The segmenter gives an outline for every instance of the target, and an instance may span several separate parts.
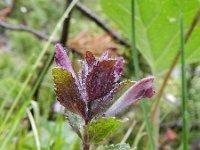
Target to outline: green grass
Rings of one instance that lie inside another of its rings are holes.
[[[26,101],[19,110],[15,110],[16,106],[17,105],[19,101],[24,95],[24,93],[36,70],[39,65],[40,65],[41,61],[49,49],[51,42],[54,38],[62,25],[63,22],[66,17],[68,17],[69,12],[71,11],[75,4],[76,4],[77,0],[73,0],[62,16],[59,20],[50,37],[48,41],[44,46],[44,47],[36,61],[32,68],[30,69],[29,73],[24,82],[23,85],[19,91],[10,108],[6,114],[0,126],[0,134],[2,134],[7,129],[8,121],[10,122],[13,122],[13,124],[12,128],[7,137],[11,137],[18,125],[21,119],[23,114],[25,113],[27,105],[30,101],[38,85],[45,74],[46,69],[47,71],[47,66],[48,66],[51,60],[53,53],[54,55],[53,51],[49,51],[51,55],[50,56],[41,75],[37,81],[37,82],[28,96],[27,100]],[[6,139],[1,146],[1,149],[3,149],[7,146],[6,145],[10,139],[6,138]],[[15,119],[12,119],[12,115],[14,111],[18,115],[13,118]],[[22,69],[22,73],[21,72],[19,76],[20,78],[23,73],[24,71]],[[3,105],[5,105],[4,102]]]
[[[38,130],[36,126],[35,120],[32,114],[28,108],[26,111],[29,119],[30,121],[31,127],[33,131],[34,136],[37,149],[37,150],[41,150],[41,146],[39,137],[38,132]]]
[[[3,109],[8,101],[10,96],[14,91],[16,89],[17,85],[18,82],[15,82],[6,95],[6,96],[0,106],[0,111],[1,113],[0,114],[1,118],[0,119],[4,119],[3,118],[4,114],[5,116]],[[20,71],[16,78],[17,81],[19,81],[25,73],[26,70],[29,64],[29,60],[27,64],[21,71]],[[2,122],[3,120],[0,121]],[[32,57],[31,58],[32,60]]]
[[[135,29],[136,31],[135,26],[135,0],[132,0],[132,26],[131,24],[132,28],[132,54],[135,72],[135,75],[137,79],[140,79],[141,78],[140,74],[140,70],[138,58],[138,51],[136,47],[136,34]],[[155,146],[152,131],[153,133],[152,129],[151,124],[149,120],[149,115],[147,114],[149,114],[147,109],[146,102],[147,101],[143,100],[140,102],[142,111],[143,112],[144,120],[148,134],[149,139],[151,147],[151,150],[155,150],[156,149]]]
[[[180,20],[180,30],[181,52],[181,73],[182,89],[182,121],[183,127],[182,131],[183,137],[182,135],[183,148],[184,150],[188,150],[188,123],[187,119],[188,121],[187,114],[188,116],[187,111],[187,88],[186,73],[185,56],[185,52],[184,35],[184,20],[183,15],[181,15]]]

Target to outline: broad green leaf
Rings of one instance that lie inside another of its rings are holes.
[[[93,122],[92,122],[85,127],[85,134],[87,134],[89,139],[88,142],[89,143],[99,143],[111,135],[115,132],[116,132],[116,130],[120,128],[122,124],[122,121],[118,120],[114,118],[102,118],[97,121]]]
[[[125,144],[120,144],[112,145],[114,144],[107,146],[102,147],[104,146],[102,146],[97,149],[98,150],[131,150],[130,146],[128,145],[130,144],[127,144],[123,143]]]
[[[151,67],[154,74],[159,74],[166,70],[170,65],[176,53],[179,48],[180,42],[180,38],[179,19],[181,12],[183,12],[185,23],[185,33],[189,28],[195,15],[200,7],[200,2],[197,0],[167,0],[163,1],[157,0],[136,0],[136,14],[135,18],[136,24],[136,45],[139,50],[143,56],[147,61]],[[130,41],[131,37],[131,0],[102,0],[101,3],[103,10],[111,19]],[[186,46],[186,54],[187,62],[190,63],[195,62],[200,60],[200,43],[199,45],[200,37],[200,26],[197,25],[192,34]]]

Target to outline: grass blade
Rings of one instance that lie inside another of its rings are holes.
[[[63,119],[61,115],[58,115],[60,116],[56,116],[58,117],[58,122],[57,120],[58,124],[58,128],[57,126],[58,130],[58,132],[56,137],[56,141],[55,145],[56,149],[61,149],[62,133],[62,129],[63,125],[62,127],[63,123]]]
[[[182,139],[183,141],[183,148],[184,150],[188,150],[188,130],[187,113],[187,90],[186,75],[186,71],[185,58],[185,54],[184,37],[184,20],[183,15],[181,15],[180,20],[180,30],[181,46],[181,72],[182,88],[182,117],[183,131],[182,129],[183,137],[182,135],[183,139]]]
[[[30,121],[31,126],[32,128],[35,139],[37,150],[41,150],[40,141],[37,129],[33,116],[28,108],[26,111],[28,115],[28,117]]]
[[[134,126],[136,125],[136,121],[134,120],[129,128],[121,141],[120,144],[126,143],[126,142],[130,135],[133,130]]]
[[[9,142],[10,141],[14,138],[13,137],[14,134],[17,130],[19,124],[24,113],[25,113],[26,109],[28,106],[30,102],[28,101],[26,102],[21,106],[20,110],[16,113],[14,118],[12,119],[14,120],[9,121],[12,123],[12,127],[9,129],[9,133],[5,136],[3,143],[1,143],[0,148],[0,150],[4,150],[7,149]]]
[[[136,46],[136,41],[135,24],[135,0],[130,1],[132,2],[131,6],[132,10],[132,26],[131,24],[132,28],[132,54],[135,72],[136,78],[139,79],[140,77],[140,70],[138,58],[138,52]],[[152,133],[152,129],[150,123],[148,113],[148,111],[146,107],[146,101],[144,100],[142,101],[141,102],[141,108],[143,113],[145,124],[147,129],[148,135],[150,141],[151,147],[152,150],[155,150],[155,146],[153,137]]]

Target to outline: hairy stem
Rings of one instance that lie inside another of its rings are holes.
[[[82,140],[82,150],[89,150],[90,145],[88,144],[87,143],[88,139],[88,135],[84,130],[84,134]],[[85,122],[85,126],[89,123],[89,119],[86,119]]]
[[[84,135],[83,139],[82,140],[82,150],[89,150],[89,145],[87,143],[87,135]]]

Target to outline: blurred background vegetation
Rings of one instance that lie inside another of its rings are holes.
[[[53,83],[51,73],[51,68],[55,66],[53,62],[54,44],[59,41],[68,48],[74,67],[77,71],[80,67],[80,62],[86,50],[90,50],[98,57],[103,51],[109,51],[111,56],[123,56],[126,60],[125,72],[123,76],[124,79],[136,79],[132,60],[131,41],[131,0],[82,0],[76,4],[70,12],[69,17],[59,22],[72,0],[4,0],[0,2],[0,149],[4,150],[55,149],[61,149],[76,150],[80,149],[80,140],[71,129],[63,116],[62,112],[56,102]],[[186,62],[188,97],[187,105],[188,109],[189,141],[189,146],[191,150],[196,150],[200,149],[200,67],[199,63],[200,57],[200,24],[198,23],[200,18],[200,0],[167,0],[163,1],[155,0],[136,0],[136,7],[135,21],[136,29],[136,46],[139,52],[139,58],[140,72],[143,77],[153,74],[156,78],[155,88],[158,94],[151,100],[147,100],[147,108],[152,127],[154,142],[159,149],[166,150],[182,149],[181,88],[181,72],[179,62],[180,33],[179,24],[180,13],[183,14],[185,22],[184,30],[185,34]],[[149,149],[149,145],[147,132],[144,126],[144,119],[139,104],[136,104],[118,116],[121,118],[130,118],[125,127],[110,139],[103,144],[126,142],[132,147],[138,147],[138,149]]]

